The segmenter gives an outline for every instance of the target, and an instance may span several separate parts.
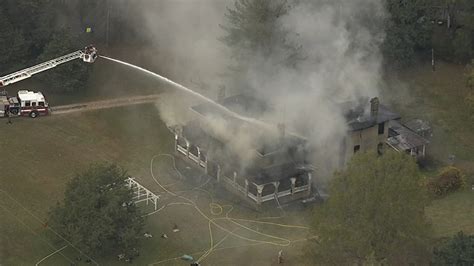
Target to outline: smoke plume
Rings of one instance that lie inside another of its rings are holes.
[[[265,101],[272,109],[258,115],[261,119],[274,123],[284,123],[287,129],[307,138],[313,163],[318,167],[321,176],[329,175],[333,170],[341,165],[343,140],[348,136],[347,123],[339,103],[350,102],[355,106],[379,94],[381,59],[379,48],[384,36],[381,22],[385,15],[382,0],[315,0],[289,1],[290,11],[278,21],[289,34],[290,41],[301,46],[301,59],[295,65],[287,66],[278,62],[281,56],[263,57],[256,52],[242,74],[244,81],[235,81],[228,67],[232,62],[230,50],[219,40],[225,33],[218,25],[225,24],[226,7],[233,8],[233,1],[209,0],[192,1],[137,1],[137,7],[142,15],[143,33],[148,36],[156,51],[154,60],[162,63],[164,74],[216,100],[218,87],[223,85],[233,94],[244,92]],[[181,99],[187,97],[180,92],[171,92],[157,105],[164,120],[170,125],[181,124],[191,119],[188,113],[190,108]],[[254,140],[244,136],[235,136],[236,132],[226,132],[226,122],[216,119],[211,127],[236,147],[251,147],[262,134],[255,134]]]

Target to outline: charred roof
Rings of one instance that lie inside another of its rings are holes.
[[[389,137],[386,142],[396,149],[400,151],[407,150],[418,147],[426,145],[429,143],[426,139],[419,135],[414,132],[400,123],[396,121],[391,121],[389,131]]]
[[[222,99],[221,104],[230,110],[244,116],[248,117],[259,118],[262,114],[271,110],[270,106],[265,102],[256,98],[246,95],[241,94],[232,96]]]
[[[375,116],[369,112],[368,105],[363,103],[359,104],[354,107],[353,102],[347,102],[340,104],[342,110],[345,117],[350,130],[355,131],[361,130],[372,127],[380,123],[381,123],[402,118],[398,113],[396,113],[391,110],[385,105],[379,104]]]

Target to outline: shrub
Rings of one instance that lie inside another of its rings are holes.
[[[455,167],[449,166],[442,169],[440,173],[437,177],[431,179],[427,184],[428,189],[434,196],[438,197],[442,197],[450,193],[457,191],[465,185],[464,177],[461,171]]]
[[[461,231],[444,243],[438,247],[434,251],[434,256],[432,265],[473,265],[474,261],[474,235],[466,235]]]

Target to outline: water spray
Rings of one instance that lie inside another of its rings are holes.
[[[272,125],[263,121],[243,116],[240,115],[234,112],[222,105],[207,97],[184,86],[180,84],[158,74],[151,71],[135,65],[116,59],[100,55],[100,57],[117,63],[125,65],[153,76],[180,89],[197,97],[213,105],[231,116],[249,123],[259,125],[268,128],[272,128]]]

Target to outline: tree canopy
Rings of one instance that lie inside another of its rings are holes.
[[[130,23],[126,23],[126,19],[134,19],[126,10],[134,4],[123,0],[109,1],[105,0],[85,1],[18,0],[0,0],[0,48],[0,75],[5,75],[17,70],[79,50],[92,43],[96,45],[104,43],[109,39],[114,41],[135,40],[136,33]],[[54,92],[70,92],[82,89],[89,75],[89,69],[74,62],[35,76],[46,81],[45,85],[51,87]],[[84,29],[89,27],[93,30],[87,34]]]
[[[314,222],[313,226],[315,234],[319,236],[317,245],[311,247],[310,252],[314,257],[316,263],[340,265],[347,264],[358,264],[371,262],[401,265],[418,262],[424,255],[429,254],[427,247],[430,231],[430,225],[425,221],[424,209],[428,202],[426,192],[421,183],[421,176],[418,168],[413,158],[401,153],[387,152],[380,157],[375,153],[359,153],[355,155],[345,170],[336,174],[330,182],[330,197],[325,205],[314,210]]]
[[[412,63],[414,59],[415,53],[419,50],[431,48],[431,21],[428,15],[429,0],[386,0],[386,7],[389,14],[385,24],[386,37],[382,49],[387,63],[393,63],[399,66]]]
[[[21,30],[13,25],[9,19],[6,15],[1,6],[0,9],[0,47],[3,47],[0,51],[0,65],[2,66],[1,73],[7,73],[8,71],[18,67],[25,61],[25,55],[27,52],[27,43],[25,39]]]
[[[264,59],[272,58],[285,64],[293,64],[297,58],[299,47],[292,43],[288,38],[289,32],[285,29],[281,23],[281,18],[289,13],[290,7],[286,0],[236,0],[233,8],[228,8],[225,17],[227,23],[221,26],[227,34],[221,39],[226,45],[232,49],[233,57],[241,63],[246,63],[257,57]]]
[[[51,87],[52,90],[58,92],[72,92],[77,90],[83,88],[87,81],[89,73],[93,66],[90,65],[78,60],[61,65],[56,68],[41,74],[38,78],[47,82],[46,84]],[[63,55],[73,52],[77,50],[77,43],[80,43],[78,36],[74,36],[66,30],[61,30],[53,34],[53,35],[48,44],[44,47],[44,51],[38,59],[39,62],[43,62],[54,58]]]
[[[133,194],[131,190],[125,186],[126,172],[114,165],[102,164],[93,166],[86,171],[75,176],[67,185],[64,200],[51,210],[49,224],[67,239],[78,246],[82,251],[91,256],[105,255],[114,252],[121,252],[131,256],[138,245],[144,222],[139,210],[132,200]]]
[[[439,247],[435,249],[434,253],[433,264],[436,265],[474,265],[474,236],[465,234],[461,231],[444,243]]]

